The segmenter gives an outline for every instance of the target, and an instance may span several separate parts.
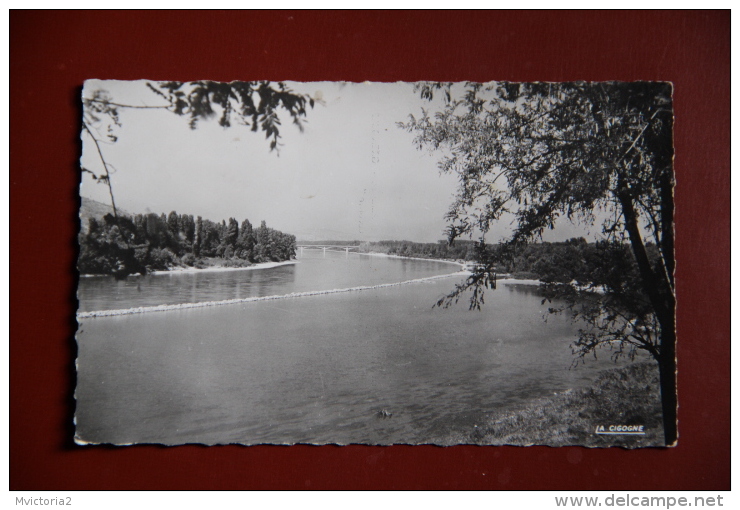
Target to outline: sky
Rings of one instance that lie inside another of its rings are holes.
[[[299,240],[406,240],[431,243],[444,238],[445,215],[453,199],[457,184],[455,175],[440,174],[436,164],[441,155],[427,149],[418,150],[413,142],[414,135],[398,127],[397,122],[408,120],[409,114],[420,115],[422,107],[429,107],[409,83],[286,82],[291,89],[319,100],[308,112],[303,134],[287,120],[282,123],[280,152],[269,152],[269,141],[262,132],[253,133],[245,126],[220,127],[215,118],[199,122],[196,130],[191,130],[186,119],[164,110],[120,108],[120,127],[113,127],[118,141],[100,144],[105,159],[115,170],[110,176],[117,207],[133,214],[145,212],[191,214],[215,221],[232,217],[258,224],[264,219],[268,226],[296,235]],[[109,81],[87,80],[82,93],[89,98],[97,88],[107,90],[113,102],[151,107],[164,102],[146,87],[145,81]],[[101,160],[90,137],[83,131],[81,166],[102,174]],[[107,186],[94,182],[88,174],[83,174],[79,194],[110,205]],[[560,240],[587,233],[581,228],[562,221],[544,239]],[[492,227],[488,241],[499,240],[510,231],[509,221]]]

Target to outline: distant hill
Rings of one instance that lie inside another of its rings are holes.
[[[113,214],[113,209],[111,205],[102,203],[86,197],[81,197],[81,203],[79,215],[81,222],[81,228],[83,232],[86,232],[88,225],[88,219],[93,218],[100,220],[107,214]],[[128,213],[120,209],[117,209],[119,216],[132,216]]]

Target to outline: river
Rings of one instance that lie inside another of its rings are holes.
[[[279,444],[307,443],[368,444],[420,443],[453,444],[492,412],[515,409],[534,399],[589,385],[602,370],[615,367],[606,355],[571,370],[572,355],[569,347],[578,329],[564,316],[550,316],[533,287],[505,285],[486,293],[482,311],[469,311],[465,302],[444,310],[431,305],[464,278],[453,264],[352,254],[310,253],[291,264],[268,269],[154,275],[117,282],[110,278],[81,278],[79,290],[80,311],[118,310],[166,304],[196,303],[378,285],[417,280],[413,283],[362,290],[106,317],[80,318],[78,335],[77,436],[81,442],[126,444],[130,443]],[[427,280],[422,279],[446,273],[449,277]]]

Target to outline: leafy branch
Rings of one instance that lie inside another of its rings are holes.
[[[157,105],[141,105],[125,104],[112,100],[108,92],[104,90],[94,90],[92,96],[82,97],[83,109],[82,129],[93,142],[104,172],[98,175],[88,168],[82,168],[82,172],[91,174],[96,181],[107,185],[116,224],[121,228],[114,196],[111,176],[113,167],[106,159],[101,144],[106,137],[109,143],[117,143],[116,129],[121,127],[119,109],[146,110],[164,110],[179,116],[187,117],[190,128],[195,130],[199,121],[219,115],[219,125],[225,128],[230,127],[234,121],[251,128],[252,132],[264,131],[271,151],[277,151],[280,139],[281,113],[286,113],[302,133],[307,107],[314,107],[314,100],[309,96],[295,93],[282,82],[272,83],[268,81],[219,83],[210,81],[182,82],[169,81],[156,83],[147,82],[146,87],[165,103]],[[125,275],[130,268],[121,268],[118,274]],[[104,128],[105,134],[100,133]]]

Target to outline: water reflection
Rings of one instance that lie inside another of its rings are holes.
[[[506,283],[506,280],[503,280],[498,283],[505,288],[511,293],[517,293],[529,295],[533,296],[544,297],[544,292],[540,286],[541,285],[535,284],[511,283]]]

